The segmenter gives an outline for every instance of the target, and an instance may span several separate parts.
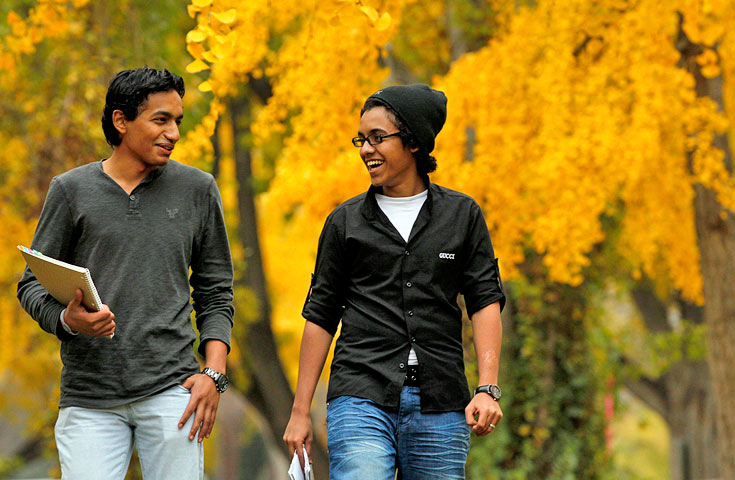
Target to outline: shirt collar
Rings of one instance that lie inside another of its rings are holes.
[[[383,190],[382,187],[376,187],[371,185],[366,193],[361,209],[361,213],[369,220],[376,220],[378,217],[378,211],[379,207],[374,194],[382,194]],[[429,214],[431,214],[433,205],[433,192],[437,187],[431,182],[427,174],[422,177],[427,188],[427,196],[425,204]]]

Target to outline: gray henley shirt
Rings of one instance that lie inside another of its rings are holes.
[[[50,296],[27,267],[18,285],[18,297],[23,307],[45,331],[56,335],[61,341],[62,368],[60,407],[107,408],[124,404],[157,393],[182,382],[200,369],[192,348],[196,338],[190,315],[195,309],[201,354],[206,340],[217,339],[229,345],[233,319],[232,264],[219,192],[212,175],[172,160],[155,170],[128,195],[103,169],[101,161],[78,167],[54,178],[51,182],[31,247],[48,256],[88,268],[102,300],[115,315],[116,331],[112,339],[70,335],[60,327],[59,315],[65,307]]]

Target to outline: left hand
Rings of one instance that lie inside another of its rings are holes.
[[[489,395],[484,393],[479,393],[473,398],[465,409],[466,423],[471,426],[476,436],[483,436],[491,433],[498,424],[502,418],[503,414],[498,402]]]
[[[178,424],[179,429],[183,428],[191,415],[195,415],[192,427],[189,433],[189,440],[193,440],[199,430],[198,441],[201,443],[204,439],[209,437],[214,425],[220,394],[216,389],[215,383],[209,376],[202,374],[195,374],[185,380],[185,382],[181,385],[191,391],[191,396],[188,404]]]

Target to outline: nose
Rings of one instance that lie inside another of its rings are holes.
[[[164,133],[165,136],[170,142],[175,143],[179,140],[180,136],[179,127],[178,123],[172,122],[166,129]]]
[[[366,140],[365,140],[363,144],[360,148],[360,155],[363,157],[368,154],[373,152],[377,149],[372,145]]]

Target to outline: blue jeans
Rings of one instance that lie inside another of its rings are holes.
[[[128,404],[112,408],[98,409],[75,407],[65,407],[60,409],[55,428],[55,435],[63,479],[78,480],[123,480],[128,469],[135,441],[143,475],[146,480],[203,480],[203,445],[196,440],[190,441],[188,435],[193,423],[193,414],[182,429],[178,429],[178,423],[190,398],[190,391],[178,385],[157,394]]]
[[[455,412],[424,414],[420,412],[419,387],[403,386],[398,411],[381,407],[369,400],[347,396],[337,397],[328,404],[327,415],[327,438],[330,466],[330,480],[394,480],[397,471],[400,480],[460,480],[465,478],[464,469],[469,448],[470,427],[466,423],[464,412]]]

